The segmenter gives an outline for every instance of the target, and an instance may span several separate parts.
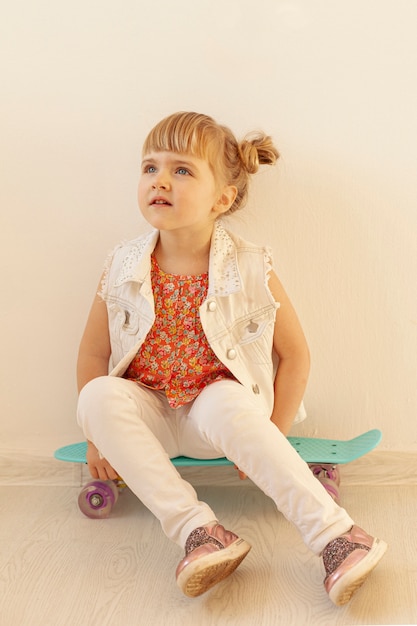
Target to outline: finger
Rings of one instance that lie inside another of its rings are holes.
[[[87,465],[88,465],[88,469],[92,478],[98,479],[99,477],[99,473],[96,466],[92,462],[88,462]]]
[[[245,480],[247,477],[247,476],[244,472],[239,469],[237,465],[234,465],[234,467],[238,472],[239,477],[241,480]]]
[[[102,466],[102,467],[99,468],[99,476],[100,480],[106,481],[110,479],[109,478],[106,468]]]
[[[106,467],[106,471],[109,479],[111,480],[115,480],[119,477],[117,473],[112,466],[111,467],[110,465]]]
[[[102,480],[115,480],[119,477],[117,473],[111,465],[104,459],[102,459],[99,466],[98,465],[99,477]]]
[[[108,474],[104,465],[101,460],[91,460],[88,464],[89,471],[91,476],[95,479],[104,480],[104,481],[109,479]]]

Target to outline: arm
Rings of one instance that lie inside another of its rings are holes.
[[[310,366],[310,358],[308,346],[301,326],[295,311],[282,285],[274,272],[270,274],[269,287],[275,300],[280,303],[280,307],[277,311],[274,334],[274,349],[279,358],[279,363],[274,384],[274,391],[275,401],[271,421],[287,436],[303,398],[308,378]]]
[[[86,383],[96,377],[108,374],[108,365],[111,352],[107,310],[105,302],[97,294],[92,305],[81,341],[78,354],[77,369],[77,375],[78,391],[80,392]]]
[[[97,294],[92,305],[81,341],[79,349],[77,365],[77,380],[79,393],[88,382],[94,378],[108,374],[108,365],[111,352],[107,310],[105,303]],[[118,475],[109,463],[102,457],[94,444],[88,440],[87,455],[87,462],[90,473],[93,478],[99,478],[103,480],[116,479]]]

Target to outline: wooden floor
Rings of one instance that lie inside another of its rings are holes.
[[[358,523],[390,543],[387,555],[348,606],[337,608],[328,600],[322,586],[323,572],[320,560],[308,551],[297,532],[276,510],[272,502],[249,481],[240,482],[232,468],[186,469],[181,471],[195,485],[201,498],[209,502],[225,525],[247,539],[252,545],[252,551],[234,574],[205,595],[195,599],[188,599],[176,588],[174,572],[183,552],[166,539],[154,518],[127,489],[121,497],[110,519],[92,521],[80,514],[76,503],[79,487],[87,476],[84,468],[47,459],[2,459],[0,488],[0,626],[238,626],[312,626],[417,624],[417,472],[415,456],[390,453],[373,453],[343,468],[342,502]]]

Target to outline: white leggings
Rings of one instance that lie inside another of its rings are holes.
[[[226,456],[248,475],[257,486],[274,501],[279,511],[299,529],[305,543],[314,553],[320,554],[328,542],[349,530],[354,522],[332,499],[285,437],[255,403],[250,393],[240,384],[231,380],[223,380],[207,386],[194,401],[178,409],[169,408],[164,392],[154,391],[122,378],[104,376],[92,380],[81,391],[78,407],[78,421],[87,439],[91,440],[140,500],[160,521],[166,535],[182,547],[191,531],[216,519],[216,515],[207,504],[199,501],[193,487],[182,478],[169,459],[181,455],[205,459]]]

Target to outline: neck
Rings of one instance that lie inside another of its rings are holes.
[[[164,271],[171,274],[188,275],[198,275],[208,271],[211,240],[213,227],[201,233],[184,234],[173,232],[161,231],[154,253],[159,266]]]

